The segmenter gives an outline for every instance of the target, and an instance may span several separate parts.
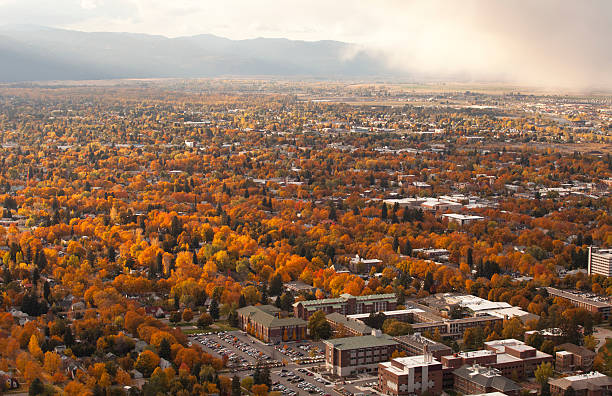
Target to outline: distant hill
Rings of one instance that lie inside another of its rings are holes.
[[[5,82],[49,80],[67,80],[122,78],[207,77],[228,75],[241,76],[306,76],[324,78],[387,76],[395,74],[384,66],[382,62],[363,52],[356,51],[351,44],[334,41],[320,41],[312,42],[261,38],[245,40],[232,40],[211,35],[202,35],[174,38],[152,35],[124,33],[90,33],[34,26],[0,26],[0,81]]]

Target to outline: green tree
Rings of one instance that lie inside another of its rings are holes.
[[[35,378],[30,385],[29,390],[28,392],[29,396],[41,395],[45,393],[45,390],[44,385],[40,379],[39,378]]]
[[[210,316],[215,320],[219,319],[219,307],[218,303],[216,299],[213,299],[210,304],[209,311]]]
[[[326,315],[321,311],[317,311],[308,319],[308,329],[312,338],[316,340],[322,339],[326,339],[331,337],[331,328],[330,324],[326,321]]]
[[[235,375],[232,379],[231,392],[231,396],[241,396],[241,386],[240,379],[239,377]]]
[[[549,378],[553,375],[553,368],[552,364],[548,362],[544,362],[539,365],[534,372],[534,375],[536,380],[542,387],[547,383]]]
[[[275,274],[270,281],[269,290],[269,295],[272,296],[280,296],[282,292],[283,282],[280,274]]]
[[[158,352],[160,357],[165,359],[168,360],[171,358],[171,347],[169,341],[165,338],[164,337],[160,343],[159,350]]]

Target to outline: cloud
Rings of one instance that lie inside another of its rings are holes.
[[[38,23],[89,31],[122,31],[165,35],[171,37],[209,33],[235,39],[262,37],[282,37],[305,40],[327,39],[351,42],[383,59],[393,68],[419,78],[501,81],[549,87],[596,89],[612,88],[612,0],[565,1],[561,0],[376,0],[285,0],[227,0],[221,1],[183,0],[55,0],[51,2],[44,0],[0,0],[0,23]]]
[[[92,10],[96,8],[97,8],[98,5],[96,1],[94,0],[81,0],[80,4],[81,8],[85,9],[86,10]]]

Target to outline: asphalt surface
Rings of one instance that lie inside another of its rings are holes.
[[[339,395],[333,390],[334,384],[324,379],[317,373],[308,369],[323,363],[307,364],[298,364],[292,360],[313,357],[322,358],[324,347],[322,343],[308,342],[289,342],[276,345],[266,344],[240,331],[188,336],[193,344],[200,346],[204,351],[217,357],[228,356],[230,360],[228,361],[229,375],[236,375],[242,379],[253,375],[253,370],[244,368],[250,365],[256,365],[258,361],[271,363],[278,362],[287,364],[283,366],[270,368],[271,381],[273,385],[271,391],[279,391],[285,396],[311,396]]]

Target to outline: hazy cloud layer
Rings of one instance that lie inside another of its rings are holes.
[[[0,0],[0,24],[38,24],[92,31],[124,31],[166,35],[171,37],[209,33],[236,39],[258,37],[285,37],[293,39],[316,40],[330,39],[351,42],[386,59],[393,67],[421,76],[444,79],[499,80],[554,87],[612,88],[612,0],[557,1],[549,0],[449,0],[397,1],[319,0],[300,1],[242,0],[207,1],[189,0]]]

